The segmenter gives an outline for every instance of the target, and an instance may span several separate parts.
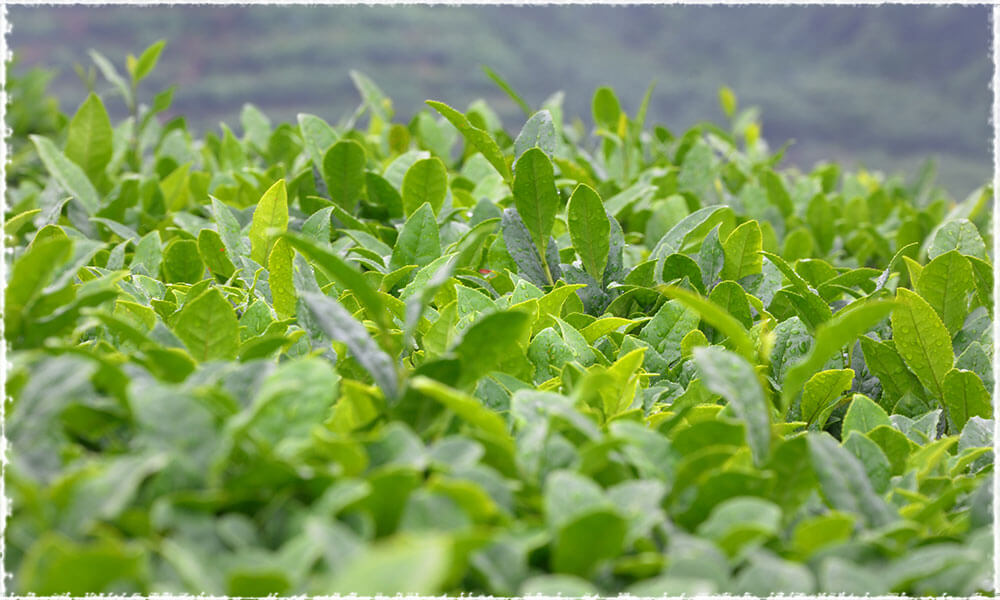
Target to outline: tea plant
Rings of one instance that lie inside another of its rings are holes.
[[[525,122],[511,138],[490,106],[478,101],[463,112],[434,100],[408,123],[393,122],[393,105],[367,76],[351,72],[363,103],[337,126],[309,113],[278,125],[247,104],[239,128],[194,137],[181,116],[160,124],[171,90],[143,105],[136,85],[154,68],[162,44],[126,61],[126,75],[99,54],[93,57],[112,91],[91,95],[52,133],[30,135],[31,154],[9,171],[5,235],[11,249],[3,321],[9,345],[6,488],[14,509],[6,527],[6,564],[16,593],[395,594],[631,594],[730,593],[974,594],[992,589],[993,282],[990,187],[957,203],[923,177],[916,184],[824,163],[808,173],[779,167],[783,152],[769,150],[756,117],[723,88],[724,126],[702,123],[681,134],[645,123],[646,98],[633,117],[607,87],[593,95],[593,132],[564,119],[560,93],[535,108],[490,73],[525,111]],[[125,99],[130,118],[112,125],[103,102]],[[12,104],[28,123],[33,106],[14,89]]]

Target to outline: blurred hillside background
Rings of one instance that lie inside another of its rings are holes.
[[[354,68],[367,74],[393,99],[397,120],[407,120],[431,97],[464,109],[473,99],[486,98],[499,113],[508,132],[516,135],[525,117],[479,68],[484,63],[502,75],[530,103],[537,106],[554,91],[564,90],[566,114],[590,124],[590,101],[596,86],[614,86],[628,112],[634,113],[650,81],[658,81],[647,119],[678,132],[699,120],[723,121],[716,94],[721,84],[733,88],[742,106],[756,105],[762,110],[763,132],[773,148],[794,139],[784,162],[806,169],[821,159],[914,176],[925,158],[936,157],[939,183],[960,198],[991,178],[991,79],[989,6],[809,6],[787,7],[747,6],[465,6],[12,6],[7,10],[12,29],[7,41],[19,59],[15,73],[34,66],[54,70],[49,89],[59,97],[61,111],[72,114],[87,92],[74,70],[74,62],[89,68],[88,48],[98,49],[123,71],[125,54],[137,54],[159,38],[168,42],[157,69],[139,91],[146,98],[169,85],[178,84],[170,114],[184,114],[196,130],[217,129],[220,121],[238,126],[242,104],[254,103],[274,121],[293,121],[297,112],[312,112],[332,122],[354,111],[360,100],[347,72]],[[126,111],[117,97],[108,104],[114,118]]]

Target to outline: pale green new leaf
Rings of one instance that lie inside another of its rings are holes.
[[[259,201],[254,211],[249,234],[251,246],[251,258],[256,262],[262,265],[266,263],[277,237],[286,232],[289,221],[286,182],[282,179],[274,183],[264,194]]]
[[[108,164],[111,160],[113,152],[112,136],[113,132],[109,117],[99,97],[92,92],[80,107],[68,127],[65,155],[82,169],[92,183],[98,185]]]

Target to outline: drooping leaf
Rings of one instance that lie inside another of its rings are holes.
[[[787,412],[793,398],[798,394],[806,380],[816,372],[836,353],[884,319],[895,306],[894,302],[886,300],[867,300],[853,303],[839,312],[834,317],[817,330],[814,343],[809,351],[804,357],[787,371],[782,385],[781,412]]]
[[[506,181],[510,182],[512,177],[511,170],[497,144],[489,134],[481,129],[472,125],[464,114],[443,103],[429,100],[425,102],[444,116],[463,136],[468,144],[480,152]]]
[[[345,343],[351,351],[356,359],[370,374],[387,398],[394,399],[398,396],[398,378],[395,363],[376,343],[363,325],[356,320],[338,301],[323,294],[305,291],[300,296],[320,327],[326,335],[335,340]]]
[[[748,444],[757,464],[762,464],[769,456],[771,437],[770,408],[752,366],[744,358],[716,347],[696,347],[692,351],[702,379],[708,389],[726,399],[738,417],[744,422]]]
[[[65,191],[78,199],[88,214],[93,215],[99,210],[101,202],[97,191],[84,170],[64,155],[48,138],[33,134],[30,138],[34,144],[40,158],[48,171]]]
[[[810,460],[820,484],[820,492],[827,503],[836,509],[847,513],[861,515],[870,526],[876,527],[887,524],[893,519],[892,511],[883,499],[876,494],[861,462],[826,433],[811,433],[808,438],[808,444]]]

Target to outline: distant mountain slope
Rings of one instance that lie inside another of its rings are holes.
[[[8,41],[26,66],[46,66],[60,70],[53,86],[65,111],[73,111],[86,91],[72,69],[75,62],[90,64],[85,51],[92,46],[116,61],[162,37],[169,41],[159,69],[145,85],[154,90],[168,82],[179,82],[174,107],[197,128],[215,127],[219,121],[234,122],[243,102],[253,102],[276,120],[292,120],[297,112],[312,112],[333,120],[352,111],[359,101],[347,73],[352,68],[368,73],[399,106],[411,110],[425,98],[446,97],[468,102],[483,96],[496,105],[508,129],[515,131],[523,117],[478,67],[485,63],[503,75],[530,103],[539,104],[552,92],[564,90],[567,113],[590,121],[590,90],[605,84],[616,88],[627,110],[634,111],[651,80],[659,81],[649,111],[650,119],[679,131],[707,113],[719,114],[715,92],[724,83],[735,90],[742,105],[758,105],[763,111],[764,133],[774,146],[795,138],[787,160],[809,167],[819,156],[887,170],[912,169],[928,155],[938,156],[940,181],[959,195],[969,192],[991,174],[989,8],[962,6],[781,7],[583,6],[563,7],[179,6],[148,7],[13,6],[7,11],[14,30]]]

